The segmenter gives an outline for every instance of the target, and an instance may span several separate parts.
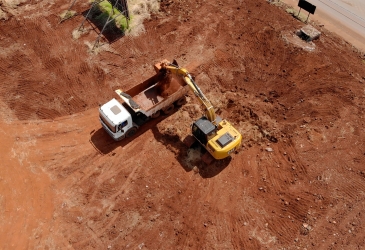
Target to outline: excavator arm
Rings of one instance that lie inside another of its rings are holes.
[[[161,71],[165,70],[170,72],[175,75],[180,76],[182,77],[185,82],[191,89],[200,102],[205,106],[206,112],[206,116],[210,122],[211,122],[215,125],[217,125],[216,123],[216,119],[217,117],[213,106],[210,101],[209,101],[195,82],[189,72],[185,69],[178,66],[174,64],[163,62],[161,65]]]
[[[209,101],[195,82],[193,78],[187,70],[179,67],[175,61],[171,63],[165,60],[155,65],[155,70],[163,75],[169,73],[182,78],[186,84],[187,84],[198,99],[205,107],[205,115],[192,124],[192,133],[196,140],[198,140],[208,151],[211,156],[216,159],[222,159],[227,157],[239,147],[242,139],[242,135],[227,121],[216,115],[214,108],[210,101]]]

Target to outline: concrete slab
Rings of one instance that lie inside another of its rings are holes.
[[[311,25],[307,25],[300,29],[298,36],[305,37],[305,39],[303,40],[310,41],[320,38],[321,32],[316,29],[312,26]]]

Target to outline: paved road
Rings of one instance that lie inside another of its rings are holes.
[[[350,27],[356,32],[365,34],[365,0],[309,0],[309,2],[317,6],[317,9],[319,9],[341,22],[345,25]]]
[[[325,24],[326,28],[340,35],[355,46],[365,51],[365,0],[306,0],[317,7],[315,14],[310,16],[310,19],[316,19],[320,21]],[[298,9],[298,0],[281,0],[284,2],[296,7]],[[303,9],[301,13],[307,13]]]

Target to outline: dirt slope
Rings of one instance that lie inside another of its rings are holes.
[[[4,249],[295,249],[364,249],[365,144],[364,118],[365,82],[364,57],[354,52],[351,45],[320,27],[322,35],[312,52],[294,44],[293,32],[304,25],[280,8],[265,1],[183,1],[161,1],[160,12],[144,23],[147,32],[137,37],[124,37],[110,45],[106,44],[95,53],[90,53],[89,49],[97,35],[92,29],[75,41],[71,33],[81,24],[81,15],[59,24],[58,15],[68,7],[69,2],[29,2],[16,6],[0,5],[10,19],[0,22],[0,80],[1,138],[0,199],[1,221],[0,246]],[[216,107],[219,114],[233,123],[244,135],[243,148],[231,158],[208,166],[200,162],[199,150],[188,150],[181,141],[189,132],[191,121],[201,116],[202,111],[192,94],[188,98],[188,103],[171,115],[149,123],[131,140],[115,142],[102,130],[98,118],[98,106],[112,97],[115,88],[128,88],[154,74],[152,64],[164,58],[175,59],[195,75],[196,81]],[[77,3],[74,9],[81,12],[87,9],[87,4]]]

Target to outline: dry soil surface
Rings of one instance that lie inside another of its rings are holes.
[[[161,10],[144,23],[146,32],[136,37],[126,36],[91,53],[89,49],[98,34],[90,23],[86,23],[87,32],[74,40],[72,34],[83,19],[80,14],[60,24],[59,14],[69,7],[70,1],[4,1],[0,2],[2,20],[0,24],[0,141],[0,249],[365,249],[365,132],[364,128],[365,96],[365,57],[354,50],[352,45],[322,27],[314,26],[322,32],[320,39],[309,45],[294,37],[294,31],[305,25],[284,11],[287,7],[261,0],[178,0],[161,0]],[[153,64],[164,58],[175,59],[195,75],[196,81],[215,106],[219,115],[232,122],[243,135],[243,147],[231,158],[206,165],[200,161],[201,153],[198,149],[187,149],[182,141],[189,133],[189,124],[204,112],[193,95],[189,95],[186,104],[169,116],[152,121],[130,140],[115,142],[103,131],[98,119],[98,106],[114,96],[113,89],[130,87],[154,74]],[[74,8],[79,14],[88,9],[87,3],[77,2]]]

